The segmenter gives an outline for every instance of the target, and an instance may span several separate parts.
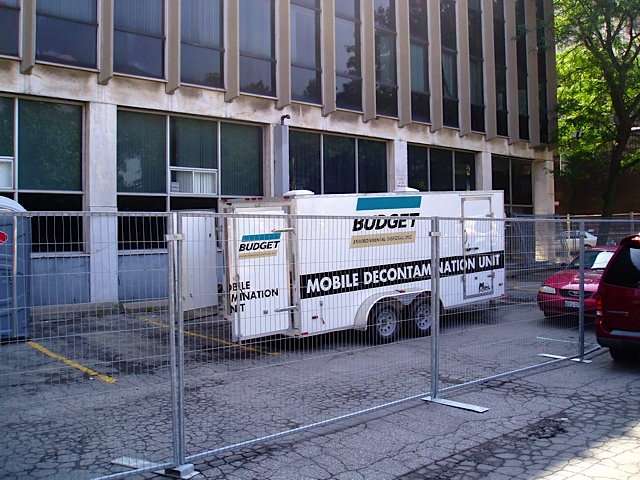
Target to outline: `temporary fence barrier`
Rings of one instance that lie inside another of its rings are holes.
[[[637,226],[628,220],[501,218],[414,218],[411,236],[398,235],[375,217],[287,216],[285,225],[281,214],[242,215],[207,212],[177,212],[168,214],[67,212],[63,214],[10,212],[0,234],[6,245],[4,283],[0,283],[5,305],[0,350],[1,461],[0,476],[27,478],[122,478],[154,470],[188,478],[196,461],[421,398],[443,402],[451,391],[568,359],[582,360],[596,347],[584,278],[591,237],[572,238],[570,232],[616,232],[598,243],[613,243]],[[544,313],[536,294],[547,276],[563,269],[576,254],[582,261],[578,267],[577,286],[562,311]],[[340,246],[353,245],[353,220],[380,226],[366,242],[377,246],[357,247],[367,267],[352,268],[350,251]],[[270,227],[274,236],[253,237],[230,227],[242,219],[250,230]],[[287,256],[278,250],[293,231],[299,238]],[[315,313],[304,309],[305,319],[297,318],[302,300],[311,296]],[[30,237],[15,235],[16,227],[27,222],[31,228]],[[372,334],[371,312],[376,312],[380,333]],[[19,288],[24,289],[30,300],[21,305]],[[264,277],[247,280],[249,273],[260,270]],[[369,299],[383,291],[382,304]],[[19,255],[29,257],[25,271]],[[482,411],[483,405],[461,405]]]

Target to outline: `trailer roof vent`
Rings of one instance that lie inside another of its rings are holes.
[[[314,192],[309,190],[293,190],[286,192],[283,196],[286,198],[295,196],[308,195],[314,195]]]

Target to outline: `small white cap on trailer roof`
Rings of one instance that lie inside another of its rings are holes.
[[[4,210],[18,212],[24,212],[27,210],[23,207],[17,202],[11,199],[1,196],[0,197],[0,210]]]
[[[308,195],[312,195],[316,194],[312,191],[308,190],[292,190],[287,192],[282,196],[287,197],[293,196]]]
[[[401,186],[395,188],[394,192],[418,192],[421,191],[417,189],[412,187]]]

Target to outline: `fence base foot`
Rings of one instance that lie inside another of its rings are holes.
[[[185,479],[189,479],[199,474],[199,472],[195,471],[193,464],[186,464],[175,467],[166,469],[161,472],[157,472],[159,475],[172,478]]]
[[[568,359],[575,362],[586,363],[591,363],[592,361],[587,359],[573,358],[563,356],[541,353],[543,354],[538,354],[538,356],[557,359]]]
[[[489,410],[488,408],[469,404],[443,399],[437,398],[433,398],[430,396],[426,396],[422,400],[445,405],[461,409],[472,411],[479,413],[483,413]]]

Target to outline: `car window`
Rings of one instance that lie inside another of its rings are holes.
[[[590,250],[584,252],[585,265],[585,269],[595,270],[600,269],[604,269],[607,265],[613,256],[613,252],[609,251],[596,251]],[[580,267],[579,257],[577,257],[569,264],[568,268],[579,269]]]
[[[621,247],[617,255],[613,260],[604,281],[607,284],[618,286],[634,288],[640,288],[640,249],[628,246]]]

